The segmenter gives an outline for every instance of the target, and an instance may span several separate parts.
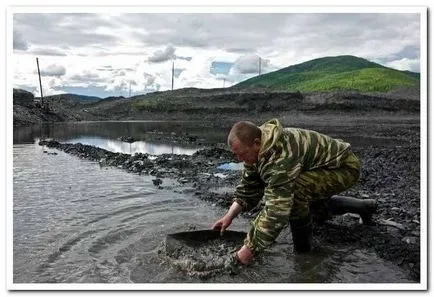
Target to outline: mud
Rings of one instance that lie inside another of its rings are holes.
[[[235,253],[243,244],[246,233],[228,231],[221,235],[216,232],[208,230],[200,230],[202,231],[186,232],[167,235],[165,242],[159,248],[159,253],[164,261],[176,267],[188,276],[194,277],[198,277],[203,279],[211,277],[217,274],[236,274],[241,266],[237,262],[235,258]],[[210,236],[208,238],[204,235]]]
[[[357,126],[340,128],[338,119],[329,131],[318,123],[306,128],[319,128],[323,132],[339,135],[348,135],[352,137],[353,150],[360,158],[362,165],[361,179],[357,185],[342,194],[362,199],[373,198],[378,201],[378,212],[373,218],[374,226],[361,225],[356,215],[339,216],[322,224],[314,223],[314,244],[319,246],[329,243],[355,246],[373,251],[383,258],[390,261],[406,270],[409,277],[416,281],[420,281],[420,224],[421,220],[420,205],[420,129],[419,123],[395,120],[391,123],[381,120],[375,125],[375,120],[361,129]],[[223,164],[237,161],[232,153],[225,148],[223,143],[200,150],[192,155],[165,155],[153,156],[146,154],[137,154],[131,155],[111,152],[95,147],[79,144],[60,143],[54,140],[48,140],[38,143],[44,146],[61,150],[79,157],[98,162],[102,167],[114,166],[136,174],[143,174],[155,176],[154,185],[159,188],[171,188],[175,191],[188,192],[200,199],[225,208],[230,206],[234,189],[241,176],[241,171],[222,170],[216,167]],[[210,251],[208,246],[205,251],[199,251],[199,255],[227,253],[227,257],[221,257],[209,267],[204,264],[203,258],[197,258],[195,253],[181,253],[175,262],[180,268],[200,277],[220,271],[228,271],[230,261],[229,252],[233,249],[224,247],[218,250]],[[172,178],[178,181],[178,185],[167,184],[164,178]],[[252,219],[259,209],[241,215]],[[193,138],[187,140],[195,142]]]

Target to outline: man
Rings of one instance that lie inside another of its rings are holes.
[[[356,183],[360,174],[360,162],[351,150],[349,143],[309,130],[283,127],[277,119],[273,119],[258,127],[249,121],[242,121],[235,124],[228,135],[228,144],[232,152],[236,154],[239,160],[245,162],[240,184],[237,186],[234,196],[234,201],[227,213],[213,225],[212,229],[224,232],[239,213],[255,207],[264,197],[265,205],[254,221],[241,249],[236,254],[236,260],[246,266],[255,255],[273,243],[283,228],[290,223],[295,252],[306,252],[311,250],[312,232],[312,211],[329,214],[358,213],[365,224],[369,224],[376,209],[376,202],[372,199],[359,199],[332,195],[342,192]]]

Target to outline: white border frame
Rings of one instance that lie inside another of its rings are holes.
[[[7,254],[6,260],[7,284],[7,290],[84,290],[88,291],[97,290],[174,290],[178,291],[187,290],[191,291],[200,290],[266,290],[270,291],[281,290],[386,290],[427,290],[427,229],[428,225],[427,218],[427,138],[427,94],[427,6],[317,6],[313,7],[305,6],[238,6],[234,7],[224,6],[172,6],[168,7],[150,6],[120,6],[82,7],[44,6],[40,7],[28,6],[21,7],[8,7],[6,14],[6,23],[7,37],[6,41],[7,65],[6,93],[7,133],[6,160],[7,178],[6,182]],[[12,111],[12,80],[13,76],[11,59],[12,55],[12,45],[13,13],[43,13],[86,12],[101,13],[103,8],[103,13],[136,12],[151,13],[273,13],[420,13],[420,26],[421,42],[420,46],[421,108],[420,116],[421,135],[421,236],[420,283],[414,284],[323,284],[268,284],[222,284],[203,283],[185,284],[181,283],[145,284],[13,284],[13,179],[13,164]]]

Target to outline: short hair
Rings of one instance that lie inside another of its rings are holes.
[[[235,123],[231,129],[229,133],[227,141],[228,141],[228,145],[231,146],[235,139],[236,137],[243,144],[249,146],[253,144],[255,139],[257,138],[261,139],[261,130],[254,123],[247,121],[240,121],[236,123]]]

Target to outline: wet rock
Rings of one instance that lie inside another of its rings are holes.
[[[155,179],[152,180],[152,181],[155,187],[156,186],[160,186],[162,184],[162,180],[159,178]]]
[[[235,155],[231,152],[225,149],[217,148],[207,148],[198,151],[194,153],[192,157],[195,158],[204,158],[219,159],[224,159],[228,161],[229,162],[237,162]]]
[[[379,224],[383,225],[390,226],[397,228],[401,230],[405,230],[407,229],[403,224],[397,223],[393,221],[389,220],[380,219],[379,222]]]
[[[136,142],[136,139],[132,138],[134,137],[128,136],[122,136],[118,138],[119,140],[124,142],[131,143]]]
[[[410,234],[417,237],[418,238],[420,238],[420,231],[411,231],[411,233]]]
[[[174,192],[182,194],[184,194],[192,193],[196,190],[194,188],[186,187],[188,188],[183,188],[174,190]]]
[[[401,239],[403,240],[400,240],[408,244],[416,244],[418,242],[418,238],[413,236],[407,236]]]
[[[41,146],[45,146],[44,145],[51,148],[56,148],[60,146],[60,143],[54,140],[40,140],[38,144]]]
[[[57,155],[57,153],[56,152],[52,152],[44,150],[43,153],[50,155]]]
[[[179,181],[179,182],[183,184],[190,182],[190,179],[186,178],[182,178],[177,180]]]
[[[196,136],[188,136],[188,140],[189,142],[193,142],[197,141],[198,137]]]

